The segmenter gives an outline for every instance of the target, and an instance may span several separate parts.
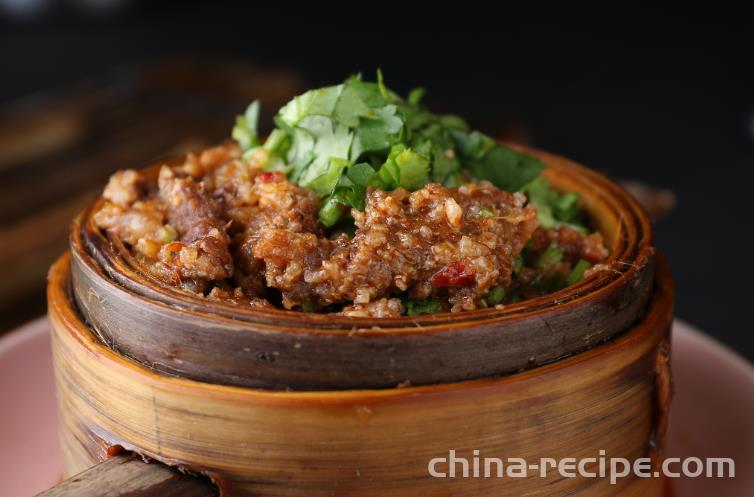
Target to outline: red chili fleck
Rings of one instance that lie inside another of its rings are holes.
[[[459,287],[472,285],[475,281],[475,273],[472,268],[468,268],[463,262],[456,261],[446,266],[435,274],[434,274],[432,282],[433,286],[438,287]]]
[[[186,247],[184,243],[176,241],[177,242],[172,242],[164,245],[162,249],[170,259],[170,263],[178,256],[182,249]]]
[[[281,182],[285,180],[285,176],[282,172],[278,171],[270,171],[266,172],[262,172],[257,175],[258,180],[262,183]]]

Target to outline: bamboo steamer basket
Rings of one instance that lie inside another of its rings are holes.
[[[458,381],[508,373],[544,364],[587,348],[626,330],[644,309],[653,289],[654,259],[651,224],[634,199],[607,178],[563,158],[528,149],[549,164],[544,174],[561,190],[581,192],[583,202],[611,251],[611,269],[562,291],[498,309],[396,318],[369,319],[278,310],[249,310],[209,300],[163,285],[141,270],[122,245],[102,234],[91,219],[103,200],[99,198],[76,218],[71,231],[73,294],[78,308],[100,338],[115,350],[165,373],[208,382],[271,389],[324,390],[359,388],[387,388],[402,384],[419,385]],[[146,169],[148,175],[156,175],[159,164]],[[181,163],[180,156],[167,162]]]
[[[454,449],[459,457],[519,457],[535,463],[540,458],[597,457],[602,449],[610,457],[661,459],[670,393],[668,361],[674,292],[667,267],[653,252],[650,222],[632,199],[616,185],[595,173],[562,158],[534,151],[548,163],[547,175],[558,189],[581,192],[585,207],[610,246],[614,269],[549,296],[498,309],[381,321],[274,311],[251,313],[197,298],[157,284],[135,270],[119,247],[97,239],[89,224],[92,206],[79,216],[72,229],[72,253],[64,255],[51,269],[48,290],[65,475],[71,476],[122,448],[211,477],[226,496],[423,495],[642,496],[663,495],[663,479],[628,477],[611,486],[605,479],[561,478],[552,469],[545,478],[431,478],[428,462]]]

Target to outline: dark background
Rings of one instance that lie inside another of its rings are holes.
[[[249,61],[258,67],[296,71],[307,85],[333,84],[356,70],[370,76],[381,66],[388,85],[402,92],[417,84],[428,88],[428,104],[436,110],[463,114],[473,125],[491,133],[512,128],[540,148],[566,155],[617,178],[638,179],[676,193],[677,208],[657,224],[657,244],[671,264],[677,284],[677,315],[754,359],[754,342],[750,317],[754,296],[754,248],[751,243],[754,166],[754,20],[751,9],[722,13],[683,10],[580,14],[563,9],[529,12],[459,3],[451,8],[439,3],[416,13],[397,10],[385,4],[367,6],[364,11],[324,3],[307,12],[292,4],[279,9],[262,9],[252,3],[234,4],[214,2],[114,2],[108,10],[85,8],[82,3],[41,2],[40,10],[8,11],[9,1],[0,1],[5,7],[0,22],[0,104],[9,106],[23,97],[76,83],[80,79],[174,56]]]

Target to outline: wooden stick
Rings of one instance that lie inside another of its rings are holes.
[[[114,497],[211,497],[217,495],[216,490],[208,480],[187,475],[158,462],[144,463],[139,456],[132,454],[120,454],[66,480],[44,492],[40,493],[37,497],[97,497],[101,496]]]

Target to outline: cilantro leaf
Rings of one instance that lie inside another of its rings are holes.
[[[358,163],[349,167],[346,171],[347,178],[356,185],[364,187],[368,186],[374,174],[374,169],[369,164],[363,163]]]
[[[278,115],[281,121],[291,127],[297,126],[303,119],[309,116],[321,116],[328,117],[332,116],[339,98],[343,89],[343,84],[335,86],[327,87],[308,91],[301,95],[293,98],[292,100],[279,110]]]
[[[518,191],[537,177],[544,168],[544,164],[539,160],[531,156],[517,152],[512,149],[498,144],[488,136],[476,131],[466,133],[456,130],[453,134],[460,152],[472,174],[476,179],[489,181],[499,188],[513,192]]]
[[[311,180],[306,182],[302,181],[302,184],[316,193],[321,197],[329,194],[333,191],[340,180],[343,170],[350,164],[348,160],[337,157],[332,157],[329,161],[323,173]]]
[[[396,105],[386,105],[386,106],[375,108],[369,114],[361,117],[358,128],[356,131],[356,139],[351,152],[351,156],[352,160],[357,160],[363,154],[367,152],[378,151],[388,149],[391,145],[397,141],[398,135],[403,126],[403,122],[396,114]]]
[[[385,190],[392,190],[398,187],[402,187],[412,191],[421,188],[429,182],[429,171],[430,163],[428,158],[401,144],[392,147],[387,159],[377,173],[374,184]]]
[[[363,209],[367,188],[372,185],[386,190],[402,187],[411,190],[420,189],[431,181],[453,188],[469,180],[488,180],[501,189],[517,192],[526,186],[531,203],[541,210],[540,219],[543,226],[568,224],[580,229],[581,215],[576,194],[558,195],[535,181],[545,165],[537,159],[501,145],[485,134],[470,129],[459,116],[434,114],[420,105],[425,90],[419,88],[411,91],[405,100],[385,85],[382,74],[379,70],[376,82],[365,81],[358,75],[350,77],[341,84],[312,90],[295,97],[279,110],[275,118],[276,127],[262,146],[263,169],[285,172],[289,179],[317,193],[323,199],[319,217],[327,227],[337,223],[350,208]],[[232,134],[244,151],[244,157],[259,152],[258,126],[259,104],[253,101],[243,116],[239,116]]]
[[[522,190],[527,196],[530,203],[536,208],[540,225],[546,229],[556,228],[562,225],[566,225],[585,235],[589,231],[583,226],[582,213],[578,204],[579,194],[573,193],[559,194],[551,188],[548,181],[543,177],[539,177],[527,184]]]
[[[490,290],[484,299],[485,303],[489,306],[494,306],[502,302],[506,294],[506,290],[503,286],[497,285]]]
[[[412,105],[418,105],[423,97],[425,93],[425,89],[421,87],[417,87],[412,89],[409,93],[407,97],[407,102]]]
[[[366,163],[353,164],[341,159],[333,159],[331,162],[337,170],[332,174],[337,177],[337,181],[332,187],[321,207],[318,216],[321,223],[326,227],[330,227],[339,222],[349,207],[359,210],[363,210],[366,196],[366,188],[374,176],[374,170]]]
[[[414,316],[422,314],[430,314],[442,312],[443,308],[439,300],[433,299],[420,300],[406,299],[402,301],[403,307],[403,314],[409,316]]]
[[[566,279],[566,284],[570,286],[582,280],[585,272],[591,265],[588,261],[581,259],[572,269]]]
[[[559,263],[563,259],[564,255],[562,251],[553,243],[548,246],[548,248],[539,255],[535,263],[536,267],[541,269],[545,269],[553,265]]]
[[[232,138],[238,142],[242,150],[246,151],[254,147],[259,145],[258,130],[258,124],[260,108],[260,104],[258,100],[254,100],[247,108],[243,116],[237,116],[235,125],[231,134]]]

